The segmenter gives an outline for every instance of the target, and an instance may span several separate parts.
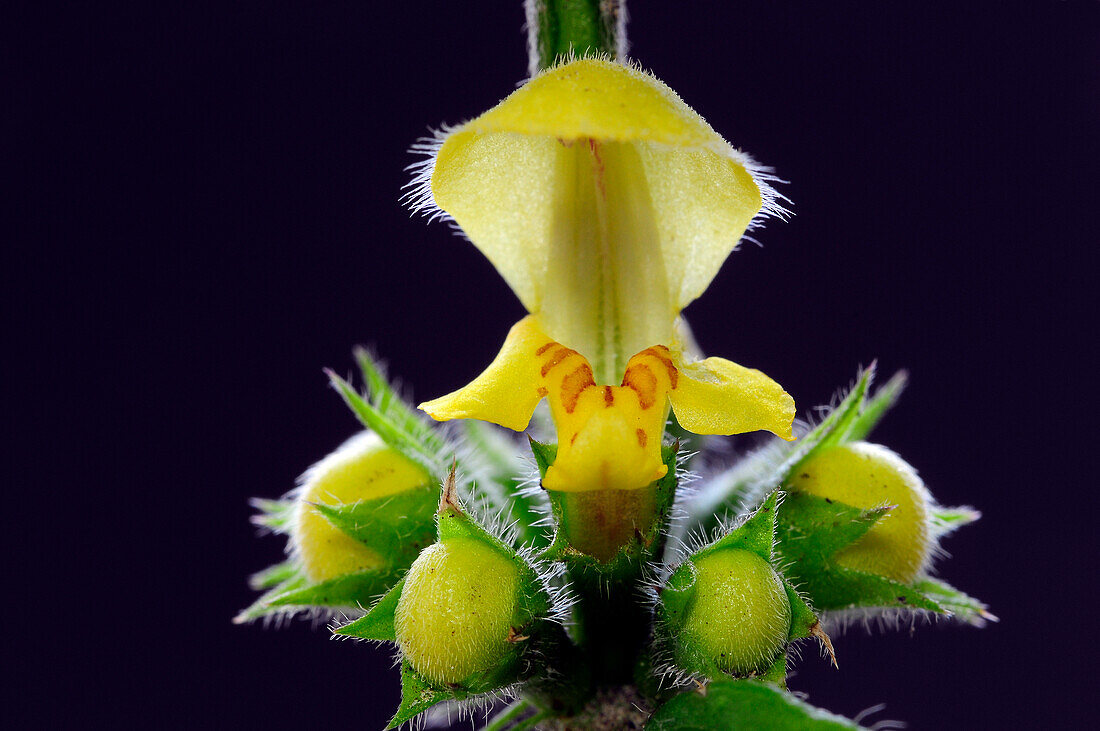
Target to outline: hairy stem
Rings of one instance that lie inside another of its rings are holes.
[[[529,38],[529,70],[532,75],[538,71],[552,66],[564,57],[603,54],[617,59],[625,48],[625,0],[526,0],[527,22]]]

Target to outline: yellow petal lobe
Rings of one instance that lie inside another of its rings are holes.
[[[538,351],[548,340],[533,317],[527,316],[512,327],[499,353],[489,366],[470,384],[448,395],[420,404],[419,408],[438,421],[465,418],[485,420],[518,431],[526,430],[534,409],[545,394],[541,387],[540,369],[542,364]]]
[[[681,426],[694,433],[729,435],[765,429],[788,441],[793,440],[792,426],[795,413],[794,399],[778,384],[761,371],[744,367],[724,359],[711,357],[693,364],[677,364],[681,378],[678,385],[670,396],[673,410]]]
[[[687,366],[664,345],[655,345],[635,354],[627,362],[620,386],[601,384],[586,357],[547,336],[539,318],[529,315],[514,326],[494,362],[467,387],[420,406],[435,419],[477,418],[517,430],[525,429],[540,398],[547,397],[558,434],[557,456],[542,480],[545,489],[569,492],[640,489],[668,473],[660,452],[670,401],[683,427],[699,434],[730,434],[765,429],[790,440],[794,409],[793,399],[765,374],[715,357]]]

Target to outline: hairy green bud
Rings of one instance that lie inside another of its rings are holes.
[[[864,509],[887,505],[894,507],[853,544],[838,551],[834,558],[838,565],[883,576],[907,584],[913,581],[926,565],[932,546],[929,506],[931,497],[915,470],[887,447],[865,442],[853,442],[824,450],[810,458],[793,476],[789,484],[791,489]]]
[[[429,475],[420,467],[389,446],[376,433],[365,431],[350,439],[307,471],[302,480],[302,488],[297,502],[292,538],[294,550],[301,563],[304,574],[311,582],[321,582],[351,573],[382,568],[391,563],[386,552],[397,547],[387,545],[397,537],[382,530],[375,531],[370,541],[358,540],[333,522],[318,506],[341,506],[394,497],[422,488],[424,505],[430,507],[435,499]],[[430,534],[432,527],[429,517],[422,527]]]
[[[749,550],[732,549],[712,552],[679,569],[694,572],[693,598],[683,614],[677,642],[692,654],[700,655],[723,671],[738,675],[745,675],[764,670],[773,662],[786,645],[791,627],[791,606],[781,578],[767,561]]]
[[[395,614],[396,639],[403,655],[417,672],[430,682],[440,685],[465,683],[473,676],[493,670],[513,649],[510,640],[520,585],[519,569],[512,559],[478,538],[456,538],[431,545],[422,552],[408,572]]]

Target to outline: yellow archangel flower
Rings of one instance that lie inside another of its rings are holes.
[[[538,74],[494,108],[429,145],[412,204],[449,215],[501,274],[531,314],[513,327],[494,362],[468,386],[420,407],[437,420],[468,418],[487,420],[518,431],[525,429],[538,402],[546,396],[559,434],[558,455],[542,481],[547,490],[641,489],[667,472],[659,451],[670,404],[683,428],[699,434],[732,434],[764,429],[790,440],[794,408],[793,399],[764,374],[716,357],[690,363],[678,334],[679,311],[703,292],[756,216],[783,213],[765,172],[724,140],[661,81],[634,68],[608,60],[582,58]]]

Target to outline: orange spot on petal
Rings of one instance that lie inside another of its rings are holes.
[[[650,409],[656,402],[657,379],[648,365],[641,363],[636,363],[628,366],[621,385],[632,389],[638,394],[640,406],[642,410]]]
[[[567,413],[571,414],[575,409],[581,393],[587,388],[595,385],[593,373],[590,366],[586,362],[579,365],[570,373],[562,379],[560,397],[561,404]]]

